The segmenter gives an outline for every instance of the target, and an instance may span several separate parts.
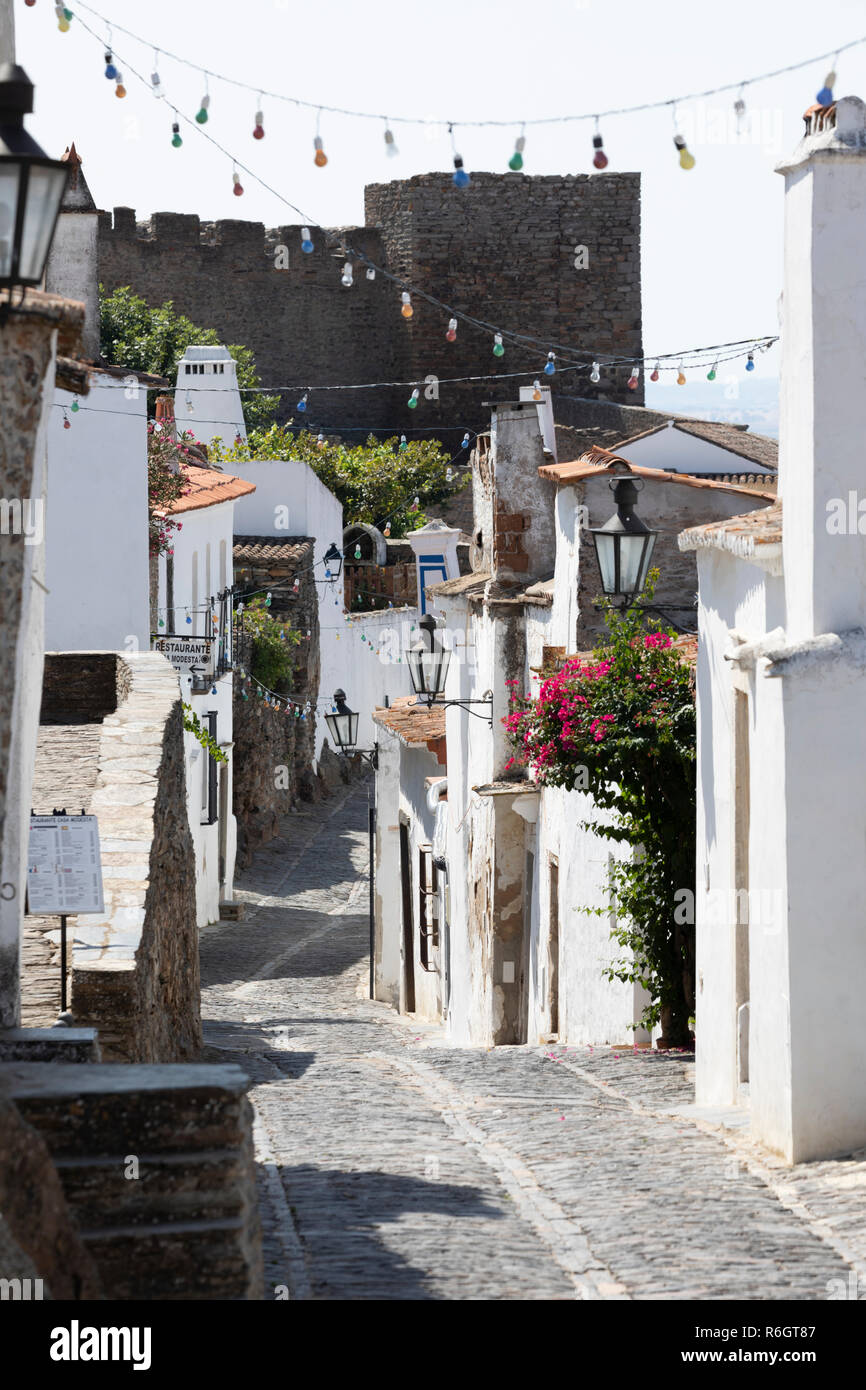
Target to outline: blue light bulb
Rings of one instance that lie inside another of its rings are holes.
[[[556,372],[555,364],[555,355],[551,351],[548,355],[548,360],[544,368],[544,373],[551,377]]]
[[[314,252],[314,246],[310,234],[310,229],[304,226],[301,230],[301,251],[308,254]]]
[[[303,412],[307,409],[307,393],[304,393],[303,397],[298,402],[296,407],[298,411]]]
[[[111,51],[107,50],[105,54],[105,61],[106,65],[104,74],[107,79],[111,80],[115,80],[118,74],[117,69],[114,64]]]
[[[470,441],[470,436],[468,430],[464,435],[461,445],[461,448],[468,448]]]
[[[749,353],[745,367],[745,371],[752,371],[755,369],[755,365],[754,361],[753,354]]]
[[[467,171],[462,167],[455,170],[453,177],[453,182],[456,187],[461,188],[469,187],[471,180]]]

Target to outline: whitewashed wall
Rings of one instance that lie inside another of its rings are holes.
[[[206,636],[213,631],[205,613],[191,613],[192,623],[186,624],[186,609],[202,605],[210,594],[214,595],[232,582],[233,502],[226,502],[178,514],[183,530],[173,534],[175,624],[179,635]],[[219,819],[213,825],[202,825],[201,796],[206,754],[193,735],[185,734],[187,795],[190,825],[195,852],[197,917],[199,926],[218,920],[220,897],[231,900],[237,839],[236,820],[232,812],[232,750],[226,747],[228,781],[225,878],[221,885],[219,870]],[[182,697],[201,718],[206,712],[217,711],[217,743],[230,744],[233,736],[232,671],[215,680],[216,693],[192,694],[190,677],[179,677]],[[166,558],[162,556],[159,565],[159,608],[168,633],[168,617],[166,613]]]
[[[671,426],[626,444],[620,452],[621,456],[640,467],[651,467],[692,475],[761,473],[760,466],[709,441]],[[776,475],[769,473],[771,479]]]
[[[80,410],[71,413],[72,394],[57,389],[47,424],[46,568],[45,641],[47,650],[146,650],[150,649],[147,466],[146,391],[125,387],[115,378],[93,373],[89,395],[80,398]],[[64,430],[62,405],[66,407],[71,428]]]

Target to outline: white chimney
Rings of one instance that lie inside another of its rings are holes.
[[[785,178],[785,246],[779,480],[784,503],[783,548],[788,638],[795,640],[866,625],[866,313],[866,273],[863,268],[863,237],[866,224],[866,105],[857,97],[845,97],[829,108],[813,107],[806,115],[806,135],[792,157],[777,167]],[[863,503],[862,534],[858,529],[860,499]]]
[[[227,348],[220,346],[189,346],[179,364],[175,394],[175,415],[179,432],[189,430],[201,443],[210,444],[213,439],[220,438],[225,446],[231,446],[238,436],[245,442],[247,437],[235,364]]]

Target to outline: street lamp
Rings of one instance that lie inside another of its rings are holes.
[[[12,63],[0,64],[0,288],[34,286],[41,283],[68,176],[68,165],[62,161],[50,159],[24,129],[24,115],[33,111],[33,86],[22,68]]]
[[[611,597],[623,597],[627,605],[644,587],[656,538],[657,532],[650,530],[633,510],[638,496],[638,487],[631,478],[621,478],[610,484],[618,511],[600,528],[590,528],[596,552],[604,593]]]
[[[419,625],[426,637],[426,645],[423,637],[406,653],[410,676],[415,693],[418,697],[417,704],[426,703],[427,707],[456,705],[466,708],[474,704],[490,705],[489,721],[492,728],[492,692],[487,692],[481,700],[443,699],[451,653],[436,639],[436,621],[430,613],[421,619]]]
[[[346,692],[339,688],[333,695],[334,711],[325,715],[325,721],[334,745],[339,752],[348,756],[357,753],[375,770],[377,766],[377,747],[370,750],[362,750],[356,748],[359,719],[359,714],[351,710],[346,703]]]
[[[323,558],[326,567],[325,576],[328,579],[335,579],[339,578],[343,561],[343,555],[341,550],[337,547],[336,543],[332,543]],[[336,564],[336,572],[331,568]]]

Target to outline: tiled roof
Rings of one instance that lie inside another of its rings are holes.
[[[689,528],[679,535],[679,546],[682,551],[707,547],[725,550],[742,558],[760,561],[779,573],[782,533],[782,502],[779,498],[770,506],[747,514],[732,517],[722,522],[713,522]]]
[[[428,746],[432,752],[440,752],[434,745],[445,738],[445,706],[439,706],[428,709],[426,705],[416,705],[414,696],[396,698],[388,708],[376,708],[372,716],[375,723],[395,734],[401,742],[408,746]]]
[[[492,577],[489,573],[479,571],[463,575],[426,588],[426,594],[445,597],[459,595],[469,595],[475,593],[482,593],[486,584],[490,582]]]
[[[722,422],[672,417],[669,423],[657,424],[639,433],[620,439],[611,447],[618,453],[628,453],[628,445],[666,430],[669,426],[681,432],[704,440],[740,458],[748,459],[762,469],[776,472],[778,464],[778,442],[771,438],[750,433],[748,427]]]
[[[303,537],[291,537],[279,538],[235,535],[233,546],[233,555],[235,560],[268,564],[278,562],[283,563],[296,564],[309,558],[314,544],[313,538]]]
[[[255,492],[255,485],[235,476],[197,465],[185,464],[184,468],[188,481],[188,494],[181,497],[168,509],[172,515],[208,507]]]
[[[673,642],[671,648],[679,654],[683,663],[693,669],[697,666],[698,638],[697,634],[687,633],[679,636]],[[558,658],[555,669],[560,669],[565,663],[577,660],[587,663],[593,662],[597,659],[593,650],[586,650],[566,655]],[[550,671],[540,672],[534,667],[538,674],[547,675]]]
[[[764,497],[768,502],[773,500],[774,492],[758,491],[753,487],[747,488],[730,483],[633,464],[609,450],[593,446],[577,460],[539,467],[539,475],[561,484],[568,484],[594,476],[611,476],[631,474],[657,483],[666,482],[692,487],[716,489],[728,492],[747,492],[752,496]]]

